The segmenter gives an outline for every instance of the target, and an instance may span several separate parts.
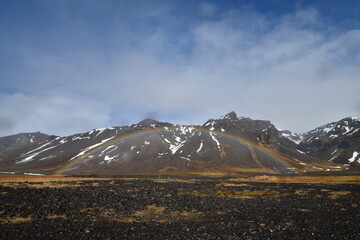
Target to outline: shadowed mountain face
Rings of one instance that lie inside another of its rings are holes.
[[[0,171],[8,173],[79,174],[131,174],[185,172],[204,172],[223,171],[230,172],[243,171],[275,173],[318,171],[333,171],[345,169],[358,164],[358,155],[351,159],[359,147],[359,123],[358,118],[349,118],[339,122],[348,124],[337,127],[336,123],[331,123],[334,129],[330,130],[325,126],[316,129],[304,135],[295,134],[285,130],[278,130],[270,121],[254,120],[237,116],[233,111],[217,119],[210,119],[202,126],[192,126],[180,125],[157,121],[152,119],[146,119],[136,124],[129,126],[95,129],[89,132],[63,137],[50,136],[40,133],[20,134],[0,138]],[[336,158],[329,159],[329,155],[336,147]],[[318,139],[324,141],[319,144]],[[338,134],[336,138],[332,136]]]

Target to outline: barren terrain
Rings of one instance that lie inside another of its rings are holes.
[[[0,176],[0,239],[185,239],[358,239],[360,235],[359,225],[360,221],[360,188],[358,176],[308,177],[253,176],[248,178],[210,177],[142,176],[104,178],[17,176]]]

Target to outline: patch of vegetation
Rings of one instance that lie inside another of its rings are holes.
[[[81,187],[82,185],[75,182],[32,182],[15,182],[13,183],[1,183],[0,185],[4,187],[19,188],[55,188],[74,187]]]
[[[231,179],[228,181],[237,182],[263,182],[284,183],[316,183],[339,184],[360,184],[360,175],[338,176],[273,176],[264,175],[260,176],[247,177],[235,178]]]
[[[163,222],[186,221],[194,221],[206,215],[202,212],[196,211],[170,211],[164,207],[153,205],[147,205],[144,209],[136,211],[132,213],[123,212],[114,210],[116,209],[92,208],[86,208],[79,211],[87,216],[85,217],[92,219],[93,222],[100,220],[106,220],[110,222],[125,222],[129,223],[136,222]]]
[[[148,179],[154,182],[161,183],[175,182],[186,183],[194,183],[198,181],[195,179],[184,179],[168,178],[170,179],[162,178],[155,178],[151,179]]]
[[[203,192],[195,191],[186,193],[184,194],[188,194],[197,196],[214,197],[212,196],[219,197],[234,198],[243,199],[247,199],[258,196],[274,195],[278,195],[281,193],[277,191],[268,190],[256,191],[243,190],[245,191],[225,190],[217,190],[219,191],[209,192]]]
[[[0,222],[3,223],[7,223],[16,224],[28,222],[32,221],[32,217],[30,216],[24,217],[18,216],[14,216],[16,217],[8,218],[0,218]]]
[[[312,210],[308,209],[298,209],[298,211],[303,212],[312,212]]]
[[[330,192],[329,193],[329,197],[332,199],[336,199],[342,196],[345,196],[351,193],[350,191],[332,191]]]
[[[227,187],[246,187],[250,185],[244,183],[238,184],[234,183],[222,182],[218,184],[215,186],[219,186],[222,187],[220,186]]]
[[[49,215],[45,218],[49,220],[63,219],[67,219],[68,218],[64,215]]]
[[[145,210],[137,211],[133,214],[133,217],[135,217],[137,221],[144,222],[162,222],[183,221],[192,221],[204,216],[204,213],[196,211],[170,211],[165,208],[166,207],[161,207],[154,205],[148,205]]]
[[[254,196],[275,195],[281,194],[277,191],[266,190],[262,191],[251,191],[247,190],[241,191],[227,190],[229,191],[219,191],[215,192],[215,195],[223,197],[238,198],[246,198]]]
[[[305,189],[298,189],[300,190],[296,190],[295,193],[297,195],[304,196],[309,194],[310,192],[310,190],[309,189],[303,190]]]

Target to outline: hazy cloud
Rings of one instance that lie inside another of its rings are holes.
[[[270,119],[276,126],[298,132],[306,131],[321,124],[359,113],[360,65],[360,29],[346,30],[327,27],[325,18],[314,8],[299,8],[294,12],[274,17],[262,14],[248,8],[219,12],[215,5],[200,5],[201,20],[186,22],[181,26],[170,16],[175,7],[166,4],[161,10],[147,5],[135,11],[140,16],[137,20],[140,24],[132,29],[121,20],[111,23],[106,41],[97,35],[92,39],[94,29],[85,22],[76,21],[83,31],[77,32],[66,29],[84,42],[84,46],[70,41],[62,45],[64,52],[24,44],[17,51],[22,65],[21,72],[13,75],[19,93],[1,93],[0,98],[0,135],[26,131],[38,131],[63,135],[96,128],[139,121],[145,116],[154,116],[160,120],[181,123],[203,124],[208,118],[215,118],[234,110],[240,115],[257,119]],[[73,16],[66,15],[67,19],[74,21]]]
[[[1,120],[8,124],[1,124],[2,130],[4,132],[34,132],[39,130],[42,132],[50,134],[59,134],[59,130],[63,134],[68,134],[85,131],[91,129],[96,125],[105,127],[108,125],[101,125],[109,121],[109,108],[103,106],[92,99],[85,99],[74,96],[56,96],[52,95],[32,96],[20,94],[15,94],[13,95],[0,95],[0,100],[2,104],[1,115]],[[9,117],[11,120],[11,124],[9,124]]]

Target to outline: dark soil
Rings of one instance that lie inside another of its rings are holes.
[[[227,179],[198,178],[194,179],[174,179],[146,179],[83,181],[79,177],[79,181],[47,185],[49,183],[0,183],[0,239],[360,239],[360,185],[293,184],[247,183],[232,182]]]

